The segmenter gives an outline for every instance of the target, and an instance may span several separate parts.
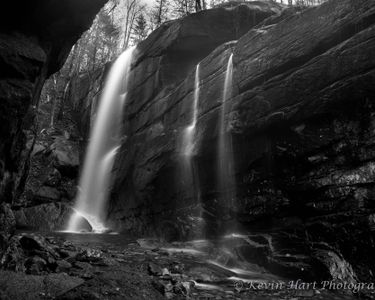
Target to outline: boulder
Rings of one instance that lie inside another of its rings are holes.
[[[88,248],[88,249],[83,250],[79,253],[77,254],[76,259],[76,260],[81,262],[98,263],[102,261],[103,259],[103,253],[101,250],[93,249]]]
[[[26,260],[25,263],[26,273],[28,274],[39,275],[45,270],[47,263],[46,261],[38,256],[34,256]]]
[[[50,231],[65,230],[67,226],[71,216],[75,213],[73,209],[68,205],[64,203],[56,202],[54,203],[43,204],[39,205],[25,208],[21,208],[15,212],[15,216],[16,222],[18,228],[30,229],[42,231]],[[80,222],[83,231],[91,232],[92,229],[88,221],[81,217]]]
[[[356,275],[353,270],[352,266],[344,259],[342,255],[334,251],[332,247],[328,247],[324,245],[326,247],[317,247],[314,251],[314,257],[318,260],[327,268],[332,280],[339,282],[339,281],[349,283],[356,283],[357,279]]]
[[[55,141],[50,147],[52,152],[51,154],[54,160],[54,166],[63,176],[73,177],[77,176],[79,165],[79,154],[77,146],[68,140],[63,137],[58,136]]]
[[[44,184],[48,186],[53,187],[59,186],[59,185],[61,182],[61,174],[58,170],[54,168],[48,175],[48,176]]]
[[[37,300],[46,298],[46,296],[55,298],[61,296],[84,283],[83,279],[77,277],[69,276],[63,273],[58,274],[38,275],[25,275],[25,274],[7,271],[0,271],[0,290],[4,292],[4,299],[22,300],[25,299],[33,299]],[[3,296],[0,292],[1,297]]]
[[[163,275],[162,274],[162,268],[154,263],[149,263],[148,266],[148,271],[150,275],[159,276]]]
[[[4,269],[26,272],[33,274],[39,274],[45,270],[54,270],[56,266],[55,265],[56,259],[59,259],[59,254],[45,238],[36,234],[19,234],[10,238],[7,246],[2,255],[0,262],[0,266]]]
[[[68,262],[65,260],[60,260],[55,263],[57,263],[57,267],[56,271],[59,272],[68,272],[72,267],[72,265]]]
[[[77,153],[74,153],[70,151],[58,150],[54,150],[53,154],[55,158],[55,162],[54,166],[63,174],[67,174],[72,173],[76,175],[79,164],[78,157]]]
[[[42,186],[36,193],[34,196],[34,201],[37,202],[41,203],[46,202],[54,202],[59,201],[61,197],[61,193],[55,188],[47,186]]]
[[[5,203],[0,203],[0,233],[3,233],[5,237],[14,233],[15,229],[16,222],[14,214],[9,204]]]
[[[42,154],[46,149],[46,147],[44,145],[40,144],[35,144],[32,151],[31,156],[32,158],[32,156]]]
[[[325,243],[320,243],[308,244],[304,239],[287,232],[272,232],[268,233],[254,233],[250,235],[242,235],[238,234],[226,236],[221,243],[221,251],[227,253],[231,253],[235,258],[236,263],[245,265],[249,263],[255,264],[264,268],[269,272],[283,278],[298,279],[308,282],[314,281],[331,280],[338,282],[356,283],[357,278],[352,267],[337,250]],[[227,262],[231,260],[226,259]]]

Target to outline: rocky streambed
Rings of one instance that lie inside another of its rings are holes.
[[[269,273],[257,265],[243,262],[237,253],[228,251],[226,244],[234,244],[238,236],[229,236],[220,241],[199,240],[188,242],[165,243],[155,239],[144,239],[132,240],[121,235],[107,234],[102,235],[86,234],[51,233],[43,236],[36,233],[27,232],[17,234],[12,237],[1,258],[2,269],[0,279],[0,299],[154,299],[343,299],[366,298],[371,299],[372,291],[365,288],[356,293],[346,289],[323,288],[318,281],[314,287],[311,283],[283,278]]]

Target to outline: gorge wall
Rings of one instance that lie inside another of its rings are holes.
[[[320,6],[304,10],[286,9],[275,4],[260,2],[229,6],[201,12],[163,25],[138,46],[132,67],[131,88],[127,98],[124,122],[124,140],[113,171],[115,180],[109,207],[108,222],[115,229],[139,235],[157,235],[173,240],[206,236],[211,237],[235,230],[253,231],[252,243],[237,239],[232,248],[248,261],[260,263],[276,273],[312,276],[308,266],[312,257],[324,261],[343,278],[373,279],[375,264],[373,257],[375,218],[374,191],[375,154],[374,131],[375,4],[370,0],[332,0]],[[235,202],[222,203],[218,201],[222,189],[217,184],[217,147],[226,65],[232,52],[234,65],[233,94],[227,105],[225,120],[226,133],[232,141],[235,174]],[[200,189],[200,198],[193,194],[183,181],[180,147],[184,130],[192,121],[195,67],[200,62],[200,96],[193,154],[194,173]],[[93,91],[89,84],[81,85],[82,78],[76,81],[71,100],[85,116],[86,131],[90,118],[92,95],[81,90]]]
[[[202,87],[208,95],[201,95],[202,100],[199,104],[199,116],[204,115],[203,104],[218,106],[222,96],[224,74],[228,54],[231,50],[232,40],[238,39],[252,28],[271,16],[281,14],[282,9],[279,5],[266,2],[252,2],[247,4],[224,7],[201,12],[172,23],[165,24],[139,45],[134,59],[133,74],[130,78],[131,89],[128,94],[124,121],[124,128],[127,139],[120,150],[121,154],[114,171],[116,180],[111,205],[111,222],[119,224],[124,229],[148,234],[151,228],[157,229],[157,234],[168,232],[175,238],[188,235],[189,227],[199,225],[202,220],[197,217],[202,209],[191,191],[184,188],[182,181],[180,147],[184,130],[191,122],[193,115],[193,97],[195,66],[200,61],[202,66],[201,84],[208,80],[212,83]],[[215,184],[216,177],[211,166],[206,175],[211,177],[211,184]],[[195,150],[195,155],[200,156],[199,145]],[[209,152],[209,156],[214,159],[214,152]],[[157,227],[153,226],[154,222],[159,223]],[[204,189],[202,181],[200,188]],[[201,197],[206,198],[206,192]],[[190,216],[196,220],[192,222]]]
[[[39,97],[45,80],[63,65],[72,47],[83,32],[89,28],[95,16],[101,7],[105,4],[106,0],[30,1],[5,1],[1,4],[0,17],[0,117],[0,221],[4,219],[4,215],[9,215],[9,207],[4,206],[4,202],[11,203],[21,193],[27,176],[29,164],[29,157],[32,150],[35,136],[34,119]],[[0,231],[4,229],[0,223]]]
[[[354,265],[357,275],[363,278],[373,277],[375,263],[369,254],[373,251],[374,225],[374,91],[375,7],[373,1],[333,0],[319,7],[296,12],[267,4],[257,3],[199,13],[176,22],[164,25],[139,46],[133,65],[132,89],[128,97],[124,123],[125,132],[124,141],[114,172],[116,180],[113,189],[108,219],[115,228],[143,235],[156,234],[170,239],[189,238],[204,235],[212,236],[233,228],[264,232],[270,235],[273,245],[283,249],[265,258],[265,264],[271,260],[278,261],[280,267],[287,264],[287,253],[299,241],[306,246],[332,247]],[[236,184],[235,206],[217,202],[221,190],[217,185],[217,143],[221,103],[226,65],[233,52],[234,69],[233,94],[225,117],[226,133],[232,137]],[[182,186],[179,146],[184,130],[191,122],[195,66],[200,61],[201,82],[198,120],[193,159],[200,188],[200,201]],[[245,24],[232,27],[224,23],[221,14],[239,14],[231,20]],[[257,238],[258,247],[269,247],[267,238]],[[221,26],[228,28],[244,28],[235,32],[220,31]],[[224,36],[213,43],[209,42],[215,36]],[[198,21],[203,18],[206,28]],[[223,43],[237,38],[237,42]],[[273,16],[264,21],[268,14]]]
[[[124,154],[125,160],[121,159],[115,164],[118,168],[115,175],[117,183],[122,187],[125,180],[129,184],[133,184],[127,179],[133,176],[133,166],[141,164],[138,143],[149,142],[148,137],[143,134],[149,131],[144,129],[144,125],[136,123],[152,116],[150,111],[144,111],[161,95],[165,95],[182,83],[195,67],[198,62],[211,53],[214,49],[222,44],[241,37],[250,29],[271,16],[275,15],[279,16],[283,10],[281,6],[274,3],[256,1],[251,3],[241,4],[226,4],[219,8],[203,11],[188,16],[180,20],[170,21],[164,24],[138,45],[135,55],[129,93],[125,110],[125,135],[129,137],[128,142],[123,145],[122,153],[131,145],[128,150],[132,153]],[[72,81],[68,101],[76,112],[76,120],[81,133],[84,139],[88,138],[88,129],[100,95],[99,91],[108,68],[107,67],[95,73],[94,78],[80,77]],[[132,199],[126,206],[133,202],[137,206],[136,213],[144,214],[143,229],[130,228],[135,233],[146,233],[151,227],[145,224],[157,217],[156,211],[160,209],[165,210],[164,205],[173,205],[172,198],[165,197],[163,204],[157,209],[145,206],[147,194],[147,185],[158,176],[159,169],[149,165],[147,179],[140,169],[136,171],[140,177],[135,184],[143,185],[134,189],[130,187],[125,188],[124,193],[131,192],[126,199]],[[190,121],[192,112],[190,108],[191,99],[186,100],[184,115],[178,127]],[[124,207],[124,212],[128,216],[117,224],[125,225],[128,229],[142,220],[137,216],[134,224],[130,225],[132,218],[128,218],[131,209]],[[165,146],[173,151],[175,141],[172,135],[164,138]],[[157,124],[152,124],[153,139],[157,140],[160,135],[164,135]],[[149,148],[149,156],[154,151],[157,156],[163,155],[159,148]],[[117,190],[112,194],[116,197],[121,197]],[[117,222],[117,218],[110,217],[111,221]],[[186,86],[189,93],[193,87]],[[138,135],[137,131],[143,131],[142,135]],[[138,141],[133,146],[132,141]],[[167,175],[174,177],[174,173]],[[171,133],[174,129],[168,129]]]

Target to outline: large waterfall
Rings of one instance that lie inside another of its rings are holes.
[[[235,194],[235,184],[233,160],[232,142],[230,133],[227,133],[226,126],[226,118],[228,107],[227,100],[231,98],[232,92],[233,63],[233,55],[232,53],[228,61],[224,85],[219,127],[218,152],[218,188],[220,193],[219,197],[220,203],[223,207],[233,207]]]
[[[104,224],[106,210],[106,206],[111,180],[111,173],[115,157],[120,145],[121,140],[120,136],[121,132],[122,113],[126,99],[128,80],[134,48],[131,48],[126,51],[116,60],[109,73],[100,101],[98,110],[90,136],[90,139],[85,158],[82,174],[80,179],[78,196],[76,200],[75,209],[75,213],[72,215],[68,225],[67,231],[76,232],[80,231],[80,221],[82,217],[86,218],[92,227],[94,232],[103,232],[107,230]]]

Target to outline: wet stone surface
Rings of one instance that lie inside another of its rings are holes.
[[[303,286],[299,289],[291,289],[288,285],[289,280],[272,275],[256,265],[239,263],[219,251],[214,242],[202,240],[193,242],[165,244],[155,240],[130,240],[120,235],[111,235],[79,234],[75,235],[61,234],[45,237],[37,234],[23,233],[12,237],[9,241],[8,247],[1,255],[0,299],[162,299],[356,299],[359,294],[354,295],[348,292],[327,290]],[[361,293],[362,299],[370,299],[371,295]],[[277,287],[271,285],[278,283]]]

